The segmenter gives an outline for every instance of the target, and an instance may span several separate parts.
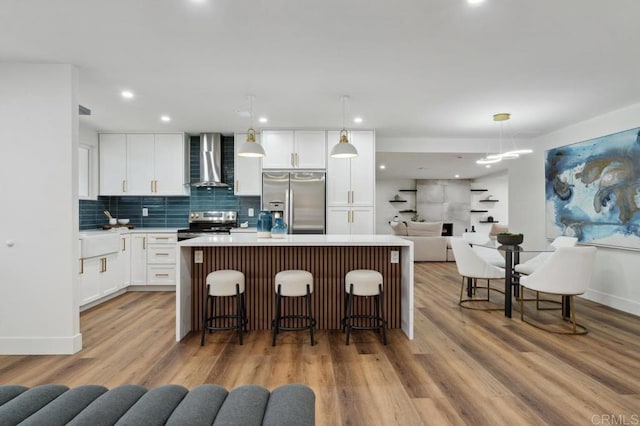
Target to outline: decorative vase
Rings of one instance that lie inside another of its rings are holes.
[[[501,245],[510,246],[516,246],[522,244],[523,240],[523,234],[517,234],[497,233],[497,240]]]
[[[273,217],[270,211],[263,210],[259,213],[257,221],[257,238],[271,238],[271,233],[272,223]]]
[[[277,217],[276,219],[275,217],[275,223],[273,227],[271,229],[271,234],[272,238],[284,238],[287,233],[287,225],[286,225],[281,217]]]

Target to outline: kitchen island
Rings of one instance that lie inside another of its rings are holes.
[[[413,339],[413,300],[414,291],[413,261],[413,242],[390,235],[287,235],[284,239],[257,238],[256,234],[241,234],[204,236],[179,242],[177,248],[176,328],[176,340],[181,340],[192,330],[201,330],[202,320],[202,304],[205,291],[205,280],[208,273],[221,269],[235,269],[245,273],[246,302],[250,330],[270,329],[275,295],[273,280],[277,272],[288,269],[301,269],[310,271],[314,278],[313,307],[318,329],[339,329],[344,310],[344,275],[352,269],[375,269],[384,276],[385,302],[384,308],[388,321],[389,328],[401,328],[409,339]],[[294,300],[289,307],[294,311],[302,309]],[[364,301],[360,307],[365,308]]]

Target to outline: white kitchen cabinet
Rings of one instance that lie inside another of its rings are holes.
[[[102,265],[102,260],[98,257],[92,257],[94,258],[80,259],[80,268],[79,272],[80,280],[80,305],[83,305],[99,298],[100,296],[100,285],[99,276]]]
[[[126,134],[101,134],[99,138],[99,189],[100,195],[124,195],[126,182],[127,168],[126,158],[127,158]]]
[[[122,247],[119,256],[121,260],[120,262],[121,268],[121,284],[120,288],[124,288],[130,285],[131,281],[131,234],[126,234],[121,236],[122,243]]]
[[[109,253],[103,255],[79,260],[81,261],[80,271],[80,305],[83,305],[115,292],[120,288],[122,275],[122,266],[118,253]]]
[[[183,134],[155,134],[154,182],[154,195],[189,195],[189,186],[188,169],[187,165],[189,160],[188,145]]]
[[[266,130],[262,132],[262,143],[265,150],[265,156],[262,160],[262,169],[326,169],[326,131],[304,131],[282,130]]]
[[[125,195],[151,195],[153,192],[153,184],[155,177],[154,173],[155,169],[154,164],[155,139],[153,134],[126,134],[127,145],[126,168],[127,172],[126,176]]]
[[[327,136],[325,131],[296,131],[294,133],[294,152],[295,168],[302,169],[326,169],[326,159],[327,151],[326,146]]]
[[[188,151],[187,143],[183,134],[100,134],[100,195],[134,195],[183,196],[189,194],[187,171]]]
[[[239,147],[246,141],[247,133],[236,133],[234,136],[234,172],[235,176],[234,193],[237,196],[261,196],[262,172],[261,158],[257,157],[243,157],[238,155]],[[256,135],[256,143],[260,143],[260,135]]]
[[[374,207],[327,207],[327,234],[374,234]]]
[[[131,240],[130,245],[131,249],[130,266],[130,285],[146,285],[147,281],[147,235],[135,233],[131,235]]]
[[[326,183],[327,201],[327,234],[374,234],[375,188],[375,139],[373,131],[351,131],[348,136],[350,141],[358,151],[359,156],[352,159],[328,158]],[[328,153],[339,140],[340,132],[331,130],[328,134]]]
[[[356,148],[358,152],[358,157],[347,159],[328,157],[327,178],[327,206],[375,206],[375,141],[373,131],[350,131],[348,136],[350,141]],[[328,136],[328,153],[339,140],[339,131],[329,131]]]
[[[153,233],[147,235],[148,239],[147,260],[147,284],[152,285],[176,285],[175,271],[177,234],[173,233]]]

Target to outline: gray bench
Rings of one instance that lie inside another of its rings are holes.
[[[271,392],[262,386],[252,385],[241,386],[230,391],[218,385],[206,384],[190,390],[178,385],[166,385],[149,390],[138,385],[123,385],[109,390],[103,386],[87,385],[70,389],[63,385],[48,384],[31,388],[17,385],[0,385],[0,425],[89,425],[93,426],[112,425],[187,425],[191,426],[204,425],[290,425],[303,426],[315,424],[315,394],[309,387],[299,384],[291,384],[280,386]]]

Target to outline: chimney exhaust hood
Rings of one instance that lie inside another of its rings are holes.
[[[220,133],[202,133],[200,136],[200,178],[198,182],[192,184],[192,186],[199,187],[228,187],[228,185],[222,182],[222,142]]]

